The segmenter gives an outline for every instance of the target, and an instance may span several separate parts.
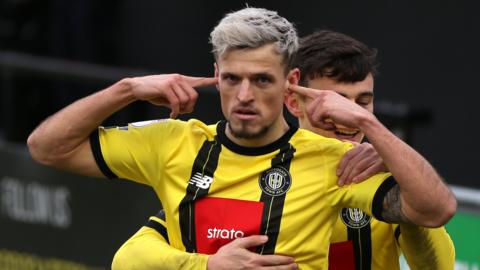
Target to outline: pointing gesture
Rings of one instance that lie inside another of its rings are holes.
[[[138,100],[145,100],[159,106],[165,106],[171,109],[170,118],[176,118],[179,114],[183,114],[192,112],[198,97],[198,94],[194,87],[203,87],[215,85],[217,82],[217,78],[199,77],[193,77],[176,74],[167,74],[163,75],[154,75],[127,79],[134,97]]]
[[[290,84],[289,86],[289,90],[302,96],[307,97],[314,99],[318,96],[320,92],[325,91],[323,90],[313,89],[311,88],[303,87],[299,85],[294,84]]]
[[[334,91],[326,90],[318,90],[295,85],[290,85],[289,88],[292,92],[312,100],[306,103],[307,115],[312,126],[318,127],[327,130],[335,129],[335,124],[340,124],[350,128],[359,128],[363,119],[374,116],[372,114],[357,104],[347,99]]]

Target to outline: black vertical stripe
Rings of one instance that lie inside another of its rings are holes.
[[[280,228],[286,194],[287,193],[277,196],[273,196],[263,191],[260,200],[264,205],[260,234],[265,234],[269,236],[268,240],[264,245],[257,247],[256,251],[261,254],[274,254]],[[271,168],[277,167],[281,167],[287,171],[290,171],[290,165],[295,149],[289,144],[287,144],[281,148],[279,153],[272,159]]]
[[[355,228],[347,227],[348,240],[350,240],[353,242],[355,262],[356,270],[371,270],[372,254],[371,227],[371,224],[370,222],[362,228]]]
[[[398,225],[395,230],[394,233],[395,238],[397,242],[398,243],[399,243],[399,239],[401,232],[400,225]]]
[[[186,193],[179,206],[179,218],[182,240],[187,252],[196,252],[195,223],[194,202],[208,194],[211,184],[205,189],[198,187],[191,180],[187,186]],[[213,141],[205,141],[198,153],[194,161],[190,178],[191,179],[197,174],[213,178],[213,176],[218,164],[218,159],[220,154],[221,148],[220,144],[215,140]]]

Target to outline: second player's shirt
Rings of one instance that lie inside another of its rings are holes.
[[[399,263],[400,249],[398,243],[398,239],[400,231],[397,224],[391,224],[379,221],[357,208],[343,208],[340,212],[332,234],[329,257],[329,269],[360,270],[372,270],[389,269],[394,270],[399,269]]]
[[[94,134],[91,141],[97,163],[107,176],[125,178],[152,186],[162,203],[166,214],[166,223],[170,245],[181,250],[209,254],[215,253],[220,247],[236,238],[253,234],[267,234],[270,241],[255,250],[262,254],[286,254],[294,257],[301,269],[327,269],[328,249],[332,228],[342,207],[357,207],[377,216],[381,211],[383,196],[395,183],[388,173],[380,174],[360,184],[343,187],[337,187],[336,167],[341,157],[352,145],[317,135],[305,130],[298,130],[293,127],[278,140],[269,145],[256,148],[242,147],[229,140],[225,134],[226,122],[208,126],[194,119],[187,122],[173,120],[164,120],[155,122],[136,123],[124,128],[99,129],[98,135]]]

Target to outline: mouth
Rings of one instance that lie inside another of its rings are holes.
[[[342,130],[338,129],[334,131],[334,132],[338,139],[347,140],[352,140],[358,133],[359,135],[359,130]]]
[[[255,110],[248,108],[238,108],[233,111],[233,112],[235,116],[241,120],[251,120],[257,117],[258,115],[258,114]]]

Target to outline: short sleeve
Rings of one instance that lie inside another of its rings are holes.
[[[158,178],[158,172],[162,170],[162,163],[161,158],[169,148],[167,147],[172,139],[179,137],[175,133],[182,132],[182,121],[172,120],[155,120],[133,123],[125,127],[100,127],[91,134],[90,141],[93,153],[97,164],[103,173],[109,178],[122,178],[149,185],[154,187]]]
[[[334,183],[330,183],[329,192],[330,200],[333,206],[340,208],[359,208],[378,219],[381,220],[381,215],[383,208],[383,199],[385,195],[396,183],[390,173],[379,173],[362,182],[341,187],[336,186],[336,180]]]

